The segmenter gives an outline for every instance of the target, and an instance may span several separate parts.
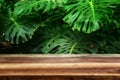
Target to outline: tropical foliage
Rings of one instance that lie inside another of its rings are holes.
[[[10,43],[11,43],[11,48],[16,48],[16,52],[19,53],[18,49],[22,51],[19,52],[26,51],[24,52],[35,53],[52,53],[61,54],[61,53],[65,54],[70,54],[75,53],[73,54],[86,53],[119,53],[120,51],[119,44],[120,46],[120,37],[119,39],[120,31],[120,1],[118,0],[0,0],[0,40],[1,42],[6,41]]]

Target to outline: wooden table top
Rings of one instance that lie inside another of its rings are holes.
[[[113,54],[99,55],[101,54],[95,55],[88,54],[82,55],[48,55],[30,54],[12,54],[8,54],[6,55],[0,55],[0,76],[89,76],[112,76],[112,75],[116,76],[120,76],[120,55],[118,54]]]

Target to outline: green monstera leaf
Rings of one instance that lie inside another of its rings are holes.
[[[71,25],[73,30],[78,30],[86,33],[90,33],[99,29],[100,29],[100,24],[102,23],[102,19],[109,20],[107,21],[111,20],[109,19],[111,16],[114,10],[113,9],[117,6],[114,4],[119,4],[120,2],[119,0],[75,0],[73,1],[69,0],[71,1],[67,3],[65,7],[66,12],[67,10],[67,15],[65,16],[63,20]]]
[[[65,4],[66,0],[22,0],[20,1],[15,4],[14,15],[18,16],[27,15],[28,15],[36,11],[43,10],[45,12],[52,10],[50,9],[55,9],[57,7],[61,7],[64,2]]]
[[[23,43],[27,41],[32,38],[33,35],[35,30],[36,30],[37,27],[36,27],[28,22],[21,21],[17,21],[13,18],[10,18],[10,22],[6,23],[7,28],[6,29],[4,32],[5,38],[6,40],[12,42],[10,43],[20,44],[18,43]]]

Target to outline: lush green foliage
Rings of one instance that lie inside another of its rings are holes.
[[[99,25],[102,23],[105,21],[109,21],[110,22],[114,12],[113,8],[117,7],[118,6],[113,4],[120,4],[117,2],[120,2],[119,0],[100,0],[102,1],[98,0],[76,0],[74,1],[69,1],[67,5],[66,4],[65,9],[68,13],[64,18],[65,21],[69,23],[69,24],[73,26],[73,30],[76,29],[80,31],[80,30],[84,32],[90,33],[99,29],[100,29],[101,26]],[[103,20],[104,18],[104,21]]]
[[[24,1],[20,0],[22,1],[17,2],[15,5],[14,15],[16,16],[20,16],[27,15],[34,13],[34,11],[44,10],[43,11],[43,12],[47,12],[51,10],[52,9],[54,9],[58,7],[62,7],[62,4],[66,2],[66,0],[22,0]]]
[[[68,54],[76,53],[74,54],[81,53],[105,53],[120,52],[119,47],[120,43],[120,39],[119,36],[114,36],[115,34],[120,35],[119,26],[120,28],[120,0],[0,0],[0,38],[1,42],[3,40],[11,42],[11,43],[26,49],[29,52],[38,53],[70,53]]]

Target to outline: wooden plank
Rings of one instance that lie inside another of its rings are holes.
[[[116,76],[113,77],[109,76],[110,77],[106,76],[108,77],[104,76],[45,76],[47,77],[41,76],[16,76],[18,77],[14,76],[16,77],[11,76],[13,77],[9,76],[10,77],[3,76],[5,77],[0,77],[0,80],[120,80],[120,77],[116,77]]]
[[[66,54],[0,54],[0,57],[118,57],[119,59],[120,55],[120,54],[70,54],[72,55]]]
[[[45,76],[47,77],[41,76],[16,76],[18,77],[14,76],[16,77],[11,76],[13,77],[9,76],[10,77],[3,76],[5,77],[0,77],[0,80],[120,80],[120,77],[116,76],[118,77],[114,76],[115,77],[110,76],[105,77],[107,76]]]
[[[0,74],[1,78],[3,76],[79,76],[110,76],[120,76],[120,56],[119,54],[109,55],[87,55],[89,54],[83,55],[30,55],[22,54],[24,55],[19,54],[21,55],[0,55]]]

